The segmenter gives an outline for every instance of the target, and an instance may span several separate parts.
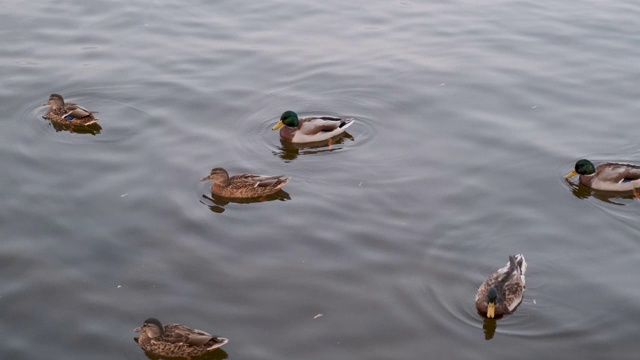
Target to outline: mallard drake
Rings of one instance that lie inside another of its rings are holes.
[[[96,123],[99,119],[93,115],[95,112],[89,110],[77,104],[69,102],[65,102],[62,96],[54,93],[50,95],[49,100],[43,105],[48,105],[49,109],[44,117],[53,122],[65,125],[78,126],[85,126]]]
[[[282,175],[276,176],[269,176],[249,174],[238,174],[231,177],[225,169],[221,168],[215,168],[211,170],[210,175],[200,180],[202,181],[215,180],[211,187],[211,192],[216,195],[227,198],[250,198],[268,195],[275,193],[281,189],[290,179]]]
[[[612,191],[632,191],[636,188],[640,187],[640,166],[631,164],[608,162],[601,163],[596,166],[590,161],[586,159],[581,159],[576,162],[574,170],[564,176],[567,179],[579,174],[579,182],[586,186],[597,190]]]
[[[489,276],[485,282],[479,287],[475,301],[476,307],[479,313],[489,318],[500,317],[515,310],[522,300],[525,289],[525,274],[527,265],[522,254],[509,256],[509,261],[506,266]]]
[[[280,121],[271,129],[276,130],[281,128],[280,133],[281,139],[293,143],[305,143],[323,141],[331,138],[344,132],[356,120],[327,116],[311,117],[299,119],[297,114],[292,111],[285,111],[281,116]]]
[[[141,327],[133,330],[141,333],[138,343],[143,350],[157,355],[171,357],[184,357],[199,356],[212,351],[226,344],[228,339],[221,337],[212,335],[200,330],[190,328],[180,324],[168,324],[163,326],[159,320],[155,318],[148,318]]]

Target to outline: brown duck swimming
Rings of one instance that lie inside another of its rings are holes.
[[[95,112],[89,110],[77,104],[69,102],[65,102],[62,96],[54,93],[50,95],[49,100],[43,105],[48,105],[49,109],[44,116],[47,119],[57,124],[72,126],[87,126],[96,123],[99,119],[93,115]]]
[[[299,119],[297,114],[292,111],[286,111],[281,116],[280,121],[271,129],[275,130],[280,129],[280,136],[282,140],[294,143],[306,143],[323,141],[328,140],[344,132],[351,125],[356,121],[353,119],[347,119],[336,117],[325,116],[317,117],[311,117]]]
[[[513,312],[522,301],[525,288],[525,274],[527,266],[523,255],[519,254],[510,256],[507,265],[491,275],[487,279],[478,290],[475,301],[476,307],[479,313],[488,318],[495,318]]]
[[[226,344],[228,339],[221,337],[212,335],[200,330],[190,328],[186,326],[178,324],[168,324],[163,326],[157,318],[148,318],[141,327],[133,330],[141,333],[138,343],[142,349],[150,353],[162,356],[171,357],[184,357],[199,356],[212,351]]]
[[[596,166],[590,161],[585,159],[577,160],[573,171],[564,176],[567,179],[579,174],[579,182],[586,186],[597,190],[610,191],[632,191],[636,188],[640,188],[640,166],[631,164],[608,162],[601,163]]]
[[[219,196],[229,198],[250,198],[268,195],[275,193],[281,189],[290,179],[282,175],[276,176],[269,176],[249,174],[238,174],[231,177],[225,169],[221,168],[215,168],[211,170],[210,175],[200,180],[203,181],[213,180],[215,181],[211,186],[211,192]]]

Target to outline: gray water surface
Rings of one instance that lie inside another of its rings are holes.
[[[423,2],[212,1],[10,1],[0,6],[0,101],[3,110],[0,119],[0,234],[0,359],[146,359],[131,331],[149,317],[186,324],[231,339],[214,359],[510,359],[514,358],[635,359],[638,353],[640,280],[639,200],[628,194],[599,194],[562,179],[578,158],[640,162],[638,119],[640,115],[640,5],[631,0],[612,3],[578,1]],[[529,264],[525,299],[514,314],[494,322],[482,320],[473,306],[476,288],[512,254],[523,253]],[[271,126],[286,109],[301,113],[352,116],[358,121],[332,147],[298,148],[282,144]],[[201,178],[218,165],[230,171],[292,176],[282,197],[254,203],[215,202]],[[96,135],[58,131],[41,117],[47,110],[40,105],[54,92],[99,112],[103,129]]]

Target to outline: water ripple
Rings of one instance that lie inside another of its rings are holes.
[[[33,138],[46,138],[55,142],[80,144],[87,143],[116,143],[128,140],[133,135],[150,124],[150,115],[145,111],[115,97],[110,99],[110,94],[98,89],[80,90],[69,92],[64,94],[66,100],[80,104],[95,112],[100,119],[98,123],[101,127],[97,132],[90,132],[86,130],[73,131],[56,129],[51,122],[43,118],[48,108],[39,104],[34,104],[24,110],[21,117],[21,123],[28,124],[24,129],[26,137]]]
[[[604,162],[640,163],[640,151],[635,150],[621,149],[615,153],[594,155],[583,155],[575,159],[567,160],[558,166],[556,176],[558,183],[576,198],[582,200],[613,218],[620,221],[633,228],[637,219],[637,214],[640,207],[640,200],[633,196],[632,192],[628,191],[624,192],[616,192],[596,190],[590,188],[580,183],[577,175],[570,179],[565,179],[564,176],[574,168],[575,161],[580,158],[584,158],[588,159],[596,164]],[[628,156],[620,159],[619,157],[622,152]]]
[[[331,145],[326,141],[316,143],[296,144],[285,142],[280,139],[278,130],[273,132],[272,128],[279,120],[279,113],[275,118],[273,113],[268,116],[263,111],[259,111],[244,119],[239,122],[240,131],[249,135],[246,141],[239,143],[242,147],[239,151],[250,154],[247,157],[252,157],[267,151],[280,158],[285,162],[291,162],[300,156],[311,155],[327,155],[331,153],[348,151],[364,146],[374,139],[376,133],[371,120],[360,116],[354,116],[323,111],[304,111],[298,113],[300,117],[319,116],[329,116],[349,118],[354,118],[356,122],[344,133],[334,138]]]

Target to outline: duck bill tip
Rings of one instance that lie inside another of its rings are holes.
[[[283,126],[285,124],[281,121],[280,121],[271,129],[273,130],[277,130]]]
[[[490,303],[488,304],[487,313],[487,318],[489,318],[491,319],[495,317],[495,305],[494,303]]]

